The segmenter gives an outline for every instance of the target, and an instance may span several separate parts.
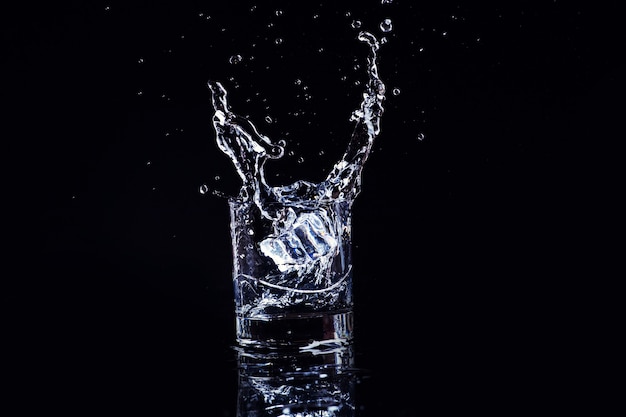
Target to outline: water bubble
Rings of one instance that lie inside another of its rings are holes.
[[[203,195],[207,193],[209,191],[209,187],[205,184],[202,184],[199,188],[199,192]]]
[[[137,62],[140,64],[144,63],[144,59],[143,58],[139,58]]]
[[[420,133],[422,132],[418,133],[417,138],[419,141],[423,141],[425,137],[424,133]]]
[[[301,79],[297,79],[293,82],[297,85],[301,85],[302,84],[302,80]]]
[[[355,29],[357,29],[361,27],[362,26],[362,22],[359,20],[353,20],[351,24],[351,27]]]
[[[217,175],[213,178],[217,181],[219,181],[221,179],[219,175]]]
[[[147,161],[146,164],[146,166],[150,166],[152,164],[151,161]]]
[[[304,158],[302,156],[298,158],[297,161],[297,162],[301,164],[302,163],[304,162]]]
[[[271,115],[270,117],[269,115],[265,117],[265,122],[269,124],[273,123],[273,118],[272,120]]]
[[[381,4],[392,4],[393,2],[393,0],[381,0]]]
[[[284,11],[280,9],[277,9],[275,12],[276,16],[282,16],[284,13]]]
[[[143,95],[143,91],[138,91],[137,94],[138,96],[142,96]]]
[[[392,94],[395,96],[398,96],[400,93],[401,92],[399,88],[398,89],[397,87],[392,90]]]
[[[283,39],[281,38],[276,38],[275,40],[275,44],[277,45],[281,45],[283,43]]]
[[[381,31],[387,33],[392,31],[393,27],[392,21],[390,18],[386,18],[381,22],[379,26]]]
[[[237,54],[236,55],[232,55],[229,59],[229,63],[233,64],[237,64],[241,62],[243,59],[243,57],[241,55]]]

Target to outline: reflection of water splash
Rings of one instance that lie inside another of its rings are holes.
[[[294,353],[274,352],[264,353],[252,352],[242,349],[238,351],[239,387],[237,410],[237,417],[263,416],[280,416],[353,417],[356,409],[355,396],[356,374],[354,368],[354,354],[352,345],[324,351],[313,348]]]
[[[300,180],[290,185],[274,187],[267,184],[264,173],[264,166],[268,159],[276,159],[283,156],[285,143],[274,143],[268,138],[258,132],[253,124],[245,118],[237,115],[230,110],[225,89],[221,83],[214,81],[209,82],[214,110],[213,124],[216,132],[218,145],[223,152],[229,156],[243,182],[238,198],[246,201],[251,199],[268,219],[277,219],[280,215],[269,208],[270,204],[276,202],[289,202],[337,199],[351,201],[359,194],[362,168],[370,153],[373,141],[380,131],[380,118],[383,112],[382,104],[384,100],[385,87],[378,75],[377,62],[377,52],[380,44],[373,35],[367,32],[360,32],[358,39],[368,44],[370,49],[367,61],[368,80],[360,108],[353,112],[351,119],[356,125],[346,151],[340,161],[336,163],[324,181],[318,184]]]

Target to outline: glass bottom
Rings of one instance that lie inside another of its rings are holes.
[[[243,347],[265,349],[292,349],[301,351],[334,349],[351,343],[353,339],[353,313],[352,310],[337,312],[284,315],[274,317],[252,318],[236,317],[236,335],[238,344]]]

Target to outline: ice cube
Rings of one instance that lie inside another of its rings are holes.
[[[270,236],[260,242],[260,249],[263,254],[271,258],[281,272],[290,272],[299,270],[302,266],[310,264],[321,258],[329,257],[335,254],[337,247],[337,240],[334,235],[331,220],[323,210],[315,210],[317,211],[301,213],[293,222],[289,222],[284,229],[278,231],[277,235]]]

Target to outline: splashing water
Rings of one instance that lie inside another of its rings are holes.
[[[374,35],[362,31],[357,38],[369,46],[366,69],[368,77],[360,107],[353,112],[350,119],[355,126],[346,150],[321,183],[299,180],[287,185],[270,186],[265,178],[264,167],[267,162],[281,158],[285,150],[285,141],[274,142],[259,132],[251,121],[231,111],[225,89],[220,82],[209,81],[214,112],[213,121],[218,147],[231,159],[242,182],[239,194],[230,201],[238,207],[232,211],[232,236],[235,243],[235,276],[236,288],[242,313],[260,316],[271,310],[285,309],[297,303],[313,306],[329,305],[331,299],[344,297],[350,285],[351,266],[345,246],[350,240],[350,207],[361,190],[361,173],[379,131],[385,96],[385,86],[378,76],[377,55],[380,45]],[[272,226],[255,229],[249,225],[257,224],[256,218],[247,211],[250,206],[256,207],[262,219]]]
[[[377,61],[377,52],[380,44],[373,35],[367,32],[360,32],[358,39],[368,44],[370,49],[367,61],[368,80],[360,108],[354,111],[350,120],[357,122],[346,151],[340,161],[336,163],[324,181],[318,184],[299,180],[290,185],[273,187],[268,185],[264,173],[265,163],[269,160],[281,158],[284,153],[285,142],[275,143],[257,131],[256,127],[247,119],[232,112],[229,107],[226,90],[220,82],[209,81],[208,85],[211,91],[214,111],[213,125],[217,135],[217,144],[224,153],[229,156],[243,182],[238,198],[244,201],[252,200],[267,218],[277,220],[277,214],[271,210],[271,204],[277,203],[339,199],[351,201],[361,192],[361,174],[363,166],[369,155],[374,141],[380,131],[380,119],[383,112],[383,102],[385,98],[385,86],[378,76]]]

